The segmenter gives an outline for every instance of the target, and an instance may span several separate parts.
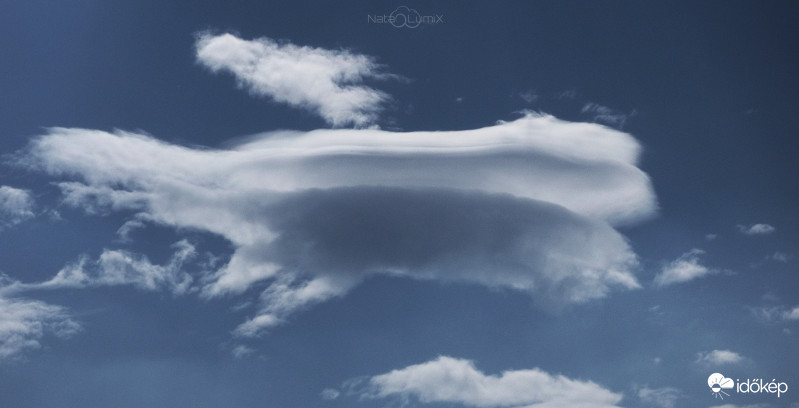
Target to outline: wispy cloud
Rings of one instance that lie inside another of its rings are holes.
[[[51,335],[63,338],[73,335],[80,329],[80,325],[74,320],[64,308],[39,301],[5,297],[0,294],[0,362],[7,360],[19,358],[23,356],[25,352],[40,348],[42,340],[45,336]]]
[[[766,259],[769,260],[777,262],[786,263],[790,261],[793,257],[789,254],[777,251],[772,254],[767,256]]]
[[[337,399],[340,395],[340,391],[339,391],[335,389],[327,388],[329,389],[324,389],[320,394],[321,398],[325,400],[332,400]]]
[[[767,235],[773,233],[776,229],[776,228],[768,224],[759,223],[748,226],[744,225],[737,225],[738,230],[742,233],[746,235]]]
[[[572,90],[567,90],[559,92],[555,94],[555,98],[560,99],[575,99],[577,96],[577,91],[574,89],[570,89]]]
[[[237,359],[241,359],[252,354],[252,353],[256,351],[254,349],[244,345],[236,345],[231,351],[233,357]]]
[[[29,192],[25,190],[7,186],[0,186],[0,232],[4,229],[15,225],[23,221],[34,217],[33,209],[34,205],[34,201]]]
[[[392,397],[408,398],[413,397],[423,404],[450,403],[475,407],[524,407],[531,408],[558,407],[613,408],[622,400],[622,395],[611,391],[591,381],[576,380],[560,375],[550,374],[538,368],[506,371],[498,375],[488,375],[477,369],[472,361],[443,356],[434,360],[410,366],[368,378],[364,384],[356,384],[351,388],[353,393],[369,399],[380,399]]]
[[[702,352],[698,353],[695,362],[699,364],[712,365],[734,364],[742,361],[743,357],[738,353],[728,350],[713,350],[708,352]]]
[[[519,97],[527,103],[530,104],[536,102],[540,97],[534,89],[530,89],[519,93]]]
[[[370,129],[270,133],[227,150],[194,149],[161,142],[151,137],[134,133],[54,128],[18,155],[18,163],[58,176],[65,203],[92,211],[134,210],[149,221],[162,225],[212,232],[229,240],[235,250],[226,265],[193,281],[171,265],[155,266],[144,258],[109,249],[87,274],[88,263],[64,270],[48,284],[123,282],[145,288],[156,286],[184,291],[191,284],[208,297],[242,293],[257,282],[269,281],[261,295],[259,312],[235,331],[237,335],[252,336],[284,321],[290,313],[344,294],[372,274],[388,274],[426,280],[459,281],[526,292],[542,303],[580,303],[606,296],[611,290],[639,288],[634,272],[638,260],[623,237],[611,225],[635,222],[654,214],[657,205],[648,177],[635,166],[640,146],[630,135],[593,124],[564,122],[549,116],[528,116],[518,120],[470,131],[397,133]],[[123,266],[108,269],[104,263]]]
[[[760,307],[754,307],[748,308],[760,322],[768,323],[777,323],[794,321],[799,320],[799,306],[790,307],[782,306],[764,306]]]
[[[697,248],[692,250],[682,255],[677,259],[664,266],[660,273],[654,278],[654,284],[658,287],[663,287],[686,282],[702,277],[713,272],[712,270],[702,265],[699,260],[699,256],[705,252]]]
[[[197,256],[194,246],[183,239],[173,245],[175,252],[165,265],[153,265],[146,256],[120,250],[104,250],[96,260],[91,260],[84,256],[79,259],[76,263],[65,266],[51,279],[42,283],[26,284],[20,285],[19,289],[29,290],[37,289],[77,288],[105,286],[131,285],[143,290],[155,290],[166,289],[177,294],[185,293],[190,289],[193,279],[188,273],[183,270],[183,264]]]
[[[389,98],[386,94],[362,84],[365,79],[386,77],[378,72],[378,66],[370,57],[345,50],[332,50],[295,45],[266,38],[251,40],[242,39],[230,34],[213,35],[205,33],[198,36],[196,44],[196,56],[198,61],[215,72],[224,71],[232,73],[243,87],[255,95],[269,97],[276,101],[315,112],[334,126],[354,125],[359,126],[370,125],[377,119],[377,115]]]
[[[635,110],[629,114],[622,113],[608,107],[592,102],[590,102],[585,104],[581,110],[582,113],[590,114],[595,122],[600,122],[623,129],[629,117],[635,115]]]

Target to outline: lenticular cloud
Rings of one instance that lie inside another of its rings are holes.
[[[65,202],[84,209],[136,210],[140,218],[166,226],[197,229],[221,235],[232,243],[234,251],[228,264],[193,281],[205,298],[239,294],[254,286],[262,288],[259,310],[235,331],[239,336],[253,336],[281,322],[294,311],[345,293],[371,274],[389,274],[429,280],[466,282],[527,292],[542,302],[579,303],[606,296],[614,288],[631,289],[639,286],[633,274],[637,259],[622,236],[611,226],[639,221],[657,211],[649,177],[636,167],[640,146],[630,135],[595,124],[565,122],[552,117],[529,115],[514,121],[468,131],[399,133],[371,129],[265,133],[227,150],[195,149],[166,143],[142,134],[53,127],[20,155],[20,162],[58,178]]]

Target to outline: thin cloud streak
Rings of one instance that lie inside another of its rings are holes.
[[[697,354],[696,363],[716,366],[726,364],[733,364],[741,362],[744,358],[739,354],[729,350],[713,350],[708,352],[702,352]]]

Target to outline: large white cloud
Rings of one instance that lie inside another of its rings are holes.
[[[386,94],[363,85],[362,81],[367,78],[381,77],[373,60],[369,57],[344,50],[331,50],[294,45],[265,38],[245,40],[230,34],[215,35],[204,34],[198,37],[196,45],[196,57],[199,62],[214,71],[227,71],[233,74],[242,86],[255,95],[270,97],[276,101],[313,111],[335,126],[350,124],[362,126],[372,123],[388,98]]]
[[[0,292],[0,361],[21,357],[26,351],[40,349],[42,338],[50,334],[58,337],[68,337],[76,333],[80,328],[79,324],[70,317],[66,310],[61,307],[38,301],[8,297],[4,297]]]
[[[656,204],[648,177],[635,166],[640,148],[631,136],[599,125],[561,121],[550,116],[528,116],[515,121],[469,131],[396,133],[377,130],[325,130],[263,134],[228,150],[195,149],[169,144],[145,135],[123,132],[52,128],[19,155],[19,162],[60,178],[65,202],[93,211],[135,210],[141,214],[134,219],[211,232],[227,238],[235,248],[228,264],[195,282],[207,297],[239,293],[255,285],[267,285],[261,295],[261,310],[235,332],[250,336],[281,322],[291,312],[342,294],[373,273],[395,274],[420,279],[462,281],[528,292],[541,302],[583,302],[604,296],[614,288],[638,288],[633,272],[637,259],[622,236],[610,225],[634,222],[654,213]],[[129,255],[123,263],[142,266],[129,282],[146,288],[150,282],[174,282],[174,270],[153,268]],[[151,272],[173,274],[169,279],[153,280]]]
[[[365,387],[356,387],[355,392],[366,398],[384,398],[393,396],[417,398],[421,403],[457,403],[465,406],[480,407],[553,408],[607,408],[618,407],[618,403],[622,400],[622,395],[612,392],[593,382],[571,379],[562,375],[553,375],[537,368],[505,371],[500,375],[488,375],[478,370],[472,361],[442,356],[434,360],[419,364],[413,365],[369,378]]]

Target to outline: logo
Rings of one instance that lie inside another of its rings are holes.
[[[388,15],[367,15],[367,21],[370,23],[389,24],[397,28],[416,28],[423,24],[436,24],[444,22],[443,18],[444,16],[439,14],[425,15],[420,14],[417,10],[404,6],[400,6]]]
[[[742,382],[739,378],[734,381],[730,378],[726,378],[722,373],[713,373],[708,378],[707,382],[713,396],[723,400],[725,396],[729,397],[731,395],[727,391],[743,394],[757,394],[761,393],[774,394],[779,398],[788,391],[788,384],[785,382],[777,382],[775,378],[770,381],[761,379],[746,379]]]
[[[726,389],[730,389],[734,388],[734,384],[733,380],[729,378],[725,378],[722,374],[718,373],[714,373],[709,376],[707,381],[710,388],[715,398],[719,398],[723,400],[725,396],[731,395],[724,391]]]

